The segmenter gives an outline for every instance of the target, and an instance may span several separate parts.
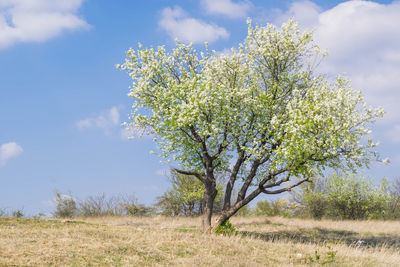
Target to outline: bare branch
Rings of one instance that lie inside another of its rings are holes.
[[[172,169],[179,173],[185,175],[189,175],[194,176],[199,179],[199,180],[203,182],[205,181],[204,174],[201,174],[195,171],[189,171],[181,170],[176,168]]]
[[[264,189],[267,187],[259,186],[259,188],[262,193],[269,194],[277,194],[288,191],[291,191],[291,189],[300,185],[305,182],[309,181],[309,178],[306,178],[291,186],[286,188],[282,188],[277,190],[268,190]]]
[[[290,177],[290,172],[288,172],[286,176],[284,176],[286,177],[282,179],[274,183],[273,183],[263,186],[263,188],[269,188],[273,187],[278,186],[285,182],[288,182]]]
[[[238,194],[237,201],[235,202],[239,202],[245,198],[247,190],[251,183],[254,177],[256,176],[258,168],[259,168],[260,164],[260,160],[256,159],[253,163],[249,174],[246,178],[244,183],[243,184],[241,189]]]

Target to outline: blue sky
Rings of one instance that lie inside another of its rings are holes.
[[[265,1],[201,0],[159,1],[31,0],[0,0],[0,208],[8,210],[22,209],[29,215],[54,210],[51,202],[55,188],[79,198],[104,192],[109,195],[120,193],[129,194],[134,193],[142,203],[150,204],[169,187],[165,175],[168,166],[161,164],[160,159],[148,152],[156,149],[151,138],[128,140],[120,123],[127,121],[132,102],[127,95],[130,84],[129,76],[116,69],[115,64],[123,62],[126,49],[136,48],[139,41],[146,46],[165,45],[168,49],[173,47],[175,38],[201,46],[206,40],[214,50],[223,51],[241,42],[247,33],[246,17],[260,24],[273,23],[279,25],[290,17],[295,17],[303,29],[315,28],[315,40],[331,54],[320,66],[320,70],[332,77],[342,72],[352,80],[354,89],[362,89],[368,103],[383,107],[387,112],[386,117],[373,126],[373,137],[381,143],[379,150],[383,158],[389,157],[391,164],[376,163],[363,173],[375,179],[399,177],[400,151],[400,43],[400,1]]]

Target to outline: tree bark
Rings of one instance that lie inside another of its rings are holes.
[[[228,210],[231,206],[231,201],[232,191],[240,168],[244,161],[244,151],[242,150],[241,149],[238,153],[238,157],[237,161],[234,166],[229,180],[226,186],[224,201],[223,211],[224,211]]]
[[[234,205],[229,209],[225,211],[220,214],[215,221],[215,226],[213,227],[216,227],[220,225],[226,221],[231,217],[241,208],[246,205],[261,193],[261,189],[259,188],[258,188],[252,192],[252,193],[242,200],[236,202],[236,204]]]
[[[212,229],[211,219],[212,217],[213,207],[215,198],[217,194],[216,184],[211,182],[207,182],[203,185],[205,185],[204,198],[203,210],[202,221],[202,227],[203,233],[207,233],[210,234]]]
[[[245,199],[246,194],[248,189],[250,185],[257,173],[257,171],[260,165],[260,160],[255,160],[252,165],[249,175],[246,178],[244,182],[240,191],[239,191],[236,203],[237,203]]]

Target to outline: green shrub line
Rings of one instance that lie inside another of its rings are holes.
[[[377,219],[382,220],[400,220],[400,177],[389,184],[384,178],[379,185],[374,185],[370,179],[352,174],[345,174],[314,177],[312,182],[303,184],[286,197],[273,200],[264,200],[257,202],[255,207],[245,206],[238,211],[236,216],[277,216],[318,219],[359,220]],[[85,217],[108,216],[149,216],[153,215],[176,216],[197,216],[201,214],[202,204],[202,187],[194,177],[185,177],[176,173],[172,173],[171,183],[172,187],[161,196],[156,204],[152,206],[147,206],[138,203],[138,199],[131,195],[119,195],[108,197],[104,193],[94,196],[90,196],[83,200],[76,199],[70,194],[61,194],[57,189],[54,193],[55,209],[52,214],[55,218],[70,218],[80,216]],[[0,217],[26,217],[25,213],[20,209],[8,212],[0,207]],[[230,222],[226,221],[222,226],[216,228],[216,232],[224,234],[233,233],[234,229]],[[221,212],[224,193],[221,186],[216,201],[215,215]],[[44,218],[46,214],[40,213],[32,218]]]

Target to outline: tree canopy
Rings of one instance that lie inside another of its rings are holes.
[[[224,174],[227,178],[225,193],[224,211],[217,220],[217,224],[221,224],[260,193],[273,194],[284,192],[308,180],[315,172],[327,167],[345,167],[353,169],[365,165],[376,156],[375,143],[365,138],[370,131],[367,126],[383,114],[383,110],[370,108],[365,104],[360,91],[353,90],[346,78],[339,76],[333,81],[314,70],[325,54],[312,40],[312,32],[301,32],[295,21],[290,20],[279,28],[272,25],[254,27],[248,21],[248,35],[243,43],[226,54],[218,53],[209,49],[207,43],[204,51],[198,52],[193,46],[180,43],[169,53],[163,45],[155,49],[141,46],[136,50],[128,49],[126,61],[118,67],[128,72],[133,81],[129,96],[135,100],[129,126],[153,134],[160,149],[160,156],[180,163],[181,167],[176,169],[179,173],[196,176],[204,185],[204,207],[203,230],[211,229],[211,214],[216,193],[215,175]],[[237,200],[231,203],[233,187],[239,185]]]

